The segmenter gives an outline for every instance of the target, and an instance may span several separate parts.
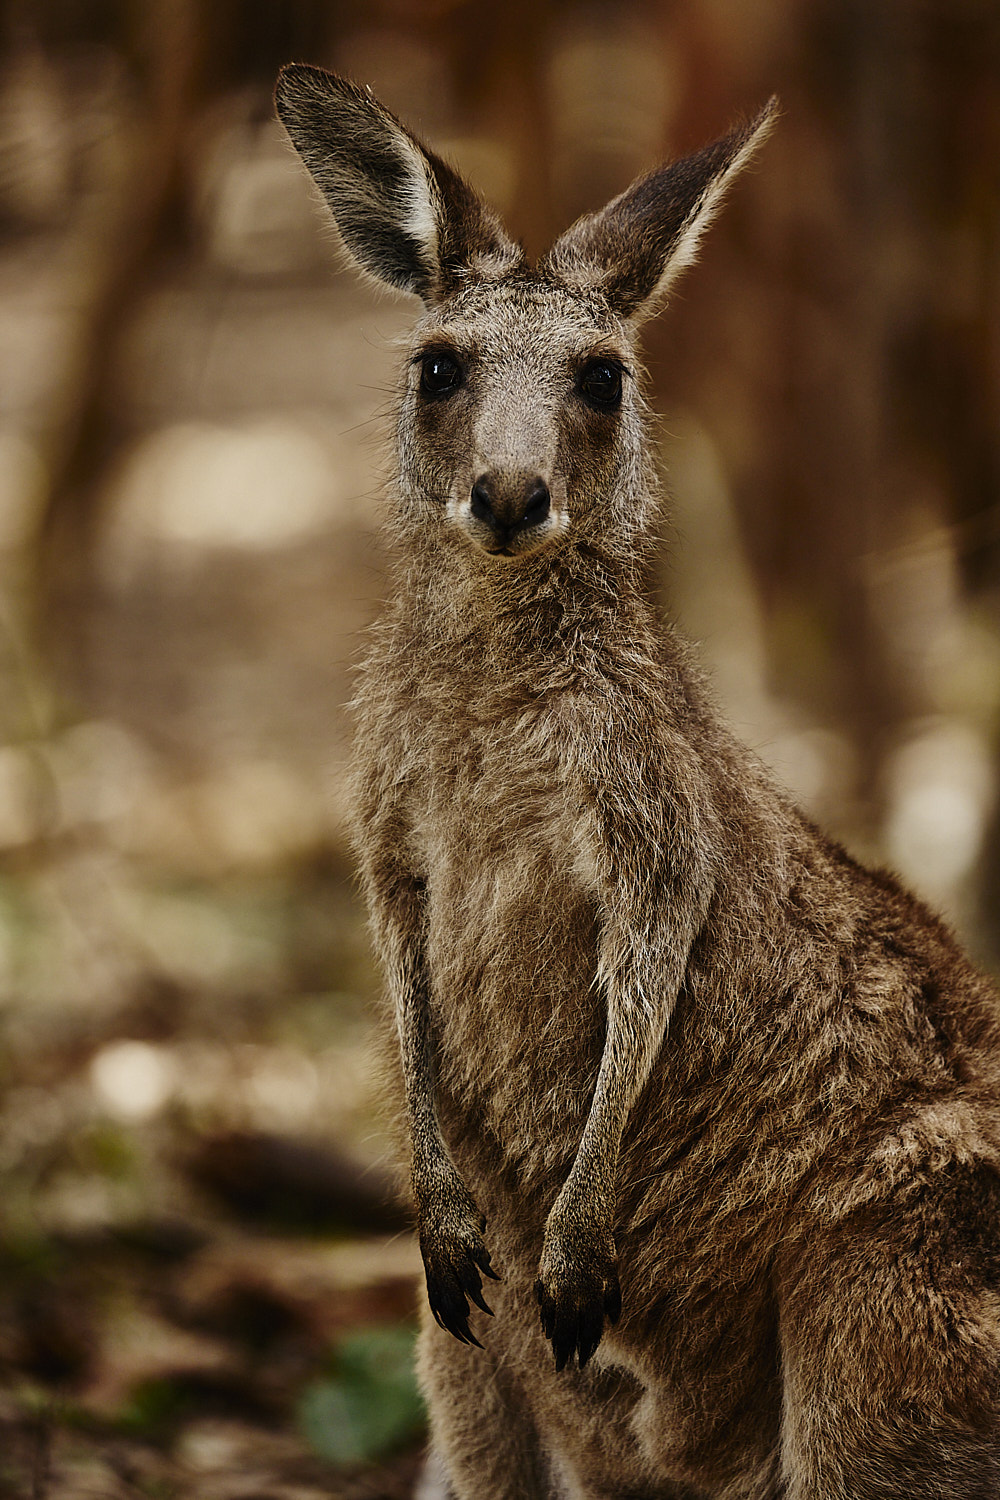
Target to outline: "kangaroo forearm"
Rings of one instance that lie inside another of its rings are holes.
[[[414,1176],[431,1166],[443,1148],[434,1102],[434,1069],[427,995],[423,981],[421,977],[411,979],[401,996],[397,1018],[408,1121],[413,1149]]]
[[[624,1127],[633,1106],[650,1071],[653,1053],[652,1038],[646,1034],[638,1038],[619,1016],[610,1018],[609,1030],[589,1114],[575,1159],[574,1174],[585,1169],[592,1175],[599,1171],[613,1177]]]
[[[482,1277],[496,1278],[482,1235],[483,1219],[448,1151],[438,1119],[435,1103],[435,1048],[430,1003],[431,987],[422,943],[401,940],[398,930],[388,934],[395,961],[388,965],[399,1039],[411,1150],[411,1183],[416,1211],[418,1236],[426,1275],[429,1305],[437,1322],[464,1343],[478,1343],[468,1324],[470,1303],[489,1313],[483,1294]]]
[[[631,889],[616,889],[609,898],[598,951],[597,982],[607,999],[607,1029],[590,1118],[582,1142],[599,1127],[606,1138],[621,1130],[632,1107],[645,1086],[664,1041],[687,970],[691,951],[709,909],[713,882],[693,871],[654,869]]]
[[[613,1216],[620,1144],[631,1111],[645,1084],[662,1043],[672,1003],[644,1009],[632,1006],[632,1014],[624,1013],[622,1005],[611,1003],[607,1035],[591,1107],[571,1170],[559,1199],[587,1199],[591,1205],[589,1212],[609,1226]]]
[[[381,837],[372,852],[365,872],[368,898],[373,917],[374,933],[385,975],[396,1026],[404,1086],[408,1131],[411,1144],[413,1191],[419,1207],[431,1183],[449,1171],[454,1174],[438,1123],[434,1098],[435,1077],[433,1036],[430,1005],[430,983],[425,951],[426,898],[423,880],[400,866],[398,855],[398,830],[390,809],[381,809]],[[386,836],[391,829],[397,836],[391,839]]]
[[[434,1099],[435,1085],[434,1050],[429,998],[430,990],[423,956],[412,944],[399,951],[392,973],[391,985],[400,1051],[412,1158],[411,1177],[418,1210],[437,1184],[455,1175],[439,1125]]]
[[[691,948],[711,895],[707,881],[697,904],[662,903],[658,921],[652,918],[629,929],[610,912],[605,922],[598,961],[598,980],[608,1005],[606,1037],[591,1106],[574,1162],[558,1201],[587,1204],[586,1214],[609,1231],[614,1214],[618,1158],[622,1137],[633,1108],[647,1082],[665,1038],[687,965]],[[614,895],[615,903],[641,911],[642,896],[634,892]],[[686,913],[685,917],[670,917],[671,911]]]

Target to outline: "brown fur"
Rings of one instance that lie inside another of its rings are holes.
[[[357,820],[361,867],[401,1044],[415,1200],[431,1304],[419,1355],[442,1491],[466,1500],[539,1497],[698,1500],[983,1500],[1000,1495],[1000,1032],[996,997],[938,920],[887,876],[864,870],[802,817],[719,721],[685,646],[662,626],[641,585],[657,500],[636,364],[635,330],[692,255],[725,187],[766,128],[770,111],[697,156],[651,175],[567,233],[534,271],[465,187],[365,93],[314,69],[294,67],[279,83],[278,108],[362,268],[424,298],[398,400],[398,468],[389,523],[402,548],[391,602],[374,632],[358,695]],[[604,398],[622,368],[621,402]]]

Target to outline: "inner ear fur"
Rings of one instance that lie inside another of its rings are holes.
[[[381,282],[417,295],[430,305],[456,288],[471,269],[483,274],[517,263],[522,253],[506,236],[500,221],[453,168],[419,142],[368,90],[323,69],[294,63],[281,71],[275,95],[277,113],[331,211],[345,248],[362,269]]]
[[[570,283],[600,287],[620,315],[638,321],[658,310],[678,274],[695,260],[702,235],[718,211],[728,188],[770,131],[779,109],[773,97],[753,120],[739,125],[723,138],[693,154],[641,177],[600,211],[581,217],[553,246],[542,266]]]

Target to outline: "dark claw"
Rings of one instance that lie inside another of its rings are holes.
[[[462,1343],[475,1346],[481,1348],[483,1347],[468,1328],[466,1324],[461,1326],[457,1324],[453,1327],[449,1326],[446,1329],[452,1336]]]
[[[577,1333],[577,1344],[580,1369],[584,1366],[598,1348],[603,1332],[603,1317],[600,1310],[592,1307],[589,1311],[581,1311]]]
[[[546,1298],[542,1281],[538,1278],[534,1285],[534,1291],[540,1310],[543,1332],[547,1340],[551,1340],[552,1332],[552,1320],[550,1304]]]
[[[552,1346],[556,1371],[560,1372],[576,1358],[582,1370],[600,1345],[606,1318],[612,1323],[616,1322],[621,1313],[621,1293],[617,1278],[611,1273],[605,1293],[580,1287],[559,1289],[555,1295],[547,1294],[543,1280],[536,1281],[534,1289],[539,1308],[543,1333]]]
[[[576,1330],[564,1322],[557,1321],[552,1340],[556,1372],[561,1373],[571,1359],[576,1347]]]
[[[493,1311],[484,1299],[481,1288],[469,1288],[467,1291],[468,1295],[473,1302],[481,1311],[490,1316],[494,1316]]]
[[[459,1310],[457,1303],[453,1301],[448,1308],[442,1309],[440,1305],[436,1305],[435,1300],[430,1299],[431,1312],[440,1327],[462,1343],[471,1344],[479,1348],[483,1347],[472,1333],[468,1326],[466,1306],[463,1301],[464,1312]]]
[[[494,1313],[484,1298],[480,1270],[495,1280],[500,1279],[490,1263],[490,1256],[483,1246],[473,1248],[455,1247],[450,1251],[425,1249],[425,1264],[428,1299],[432,1314],[440,1327],[461,1342],[483,1348],[469,1328],[470,1302],[491,1317]]]
[[[465,1269],[458,1280],[463,1291],[472,1301],[477,1306],[492,1317],[492,1310],[486,1303],[483,1297],[480,1276],[472,1267]]]
[[[492,1279],[498,1281],[502,1280],[500,1276],[493,1268],[490,1253],[485,1247],[473,1253],[473,1259],[483,1274]]]

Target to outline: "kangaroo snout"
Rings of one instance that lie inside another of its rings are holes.
[[[543,479],[536,475],[507,476],[496,473],[484,473],[472,485],[470,502],[471,530],[476,539],[490,551],[511,549],[524,550],[519,541],[523,534],[543,525],[550,515],[551,503],[549,488]]]

